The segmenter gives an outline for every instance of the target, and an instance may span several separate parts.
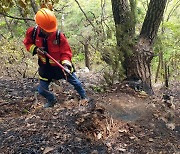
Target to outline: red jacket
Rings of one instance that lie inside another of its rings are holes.
[[[64,60],[66,62],[71,62],[72,54],[72,52],[69,45],[67,40],[65,36],[61,33],[60,34],[60,44],[57,43],[56,36],[56,32],[54,32],[49,36],[47,38],[47,51],[52,57],[58,61],[63,64]],[[40,28],[38,26],[37,31],[36,37],[35,44],[34,44],[32,36],[33,35],[33,31],[34,27],[31,27],[27,30],[26,35],[26,36],[23,42],[26,47],[26,49],[34,55],[34,54],[36,47],[44,47],[43,44],[43,37],[39,36],[40,32]],[[42,64],[46,64],[47,60],[47,58],[42,54],[43,55],[38,55],[38,57]],[[53,61],[49,59],[49,62],[51,66],[57,66]]]

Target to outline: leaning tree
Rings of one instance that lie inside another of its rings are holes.
[[[139,37],[135,36],[135,31],[136,21],[135,17],[136,7],[136,0],[111,0],[112,4],[112,8],[116,31],[116,35],[118,50],[123,53],[123,58],[122,65],[124,69],[127,80],[136,80],[141,81],[142,85],[142,89],[149,94],[153,94],[151,83],[151,74],[150,67],[151,61],[153,57],[153,44],[155,39],[157,35],[158,30],[163,17],[163,15],[167,1],[168,0],[150,0],[145,18],[140,32],[138,36]]]

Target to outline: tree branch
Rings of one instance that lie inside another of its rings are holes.
[[[180,5],[179,1],[180,3],[180,0],[174,5],[174,6],[171,10],[166,20],[168,22],[170,18],[175,11]]]
[[[159,27],[160,23],[161,23],[164,12],[166,6],[167,0],[150,0],[149,6],[147,11],[146,16],[144,20],[140,34],[140,37],[142,37],[149,41],[150,45],[151,43],[152,45],[155,38],[157,35],[157,34]]]
[[[80,9],[84,15],[86,19],[91,25],[98,34],[100,33],[96,30],[96,29],[94,25],[88,18],[86,14],[82,8],[81,7],[78,1],[76,0],[75,1],[78,5]]]
[[[16,17],[6,14],[2,12],[0,12],[0,16],[1,15],[11,18],[19,20],[27,20],[34,21],[34,19],[28,18]]]

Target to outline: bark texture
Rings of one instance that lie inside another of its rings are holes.
[[[112,7],[116,29],[117,44],[120,48],[120,51],[123,52],[124,56],[123,66],[126,71],[126,75],[128,80],[141,80],[142,91],[143,90],[150,94],[154,94],[153,93],[151,85],[151,74],[150,67],[151,61],[153,57],[153,51],[152,49],[153,43],[158,31],[160,23],[161,23],[163,15],[167,0],[152,0],[150,1],[148,9],[139,37],[136,44],[131,43],[131,42],[133,38],[133,25],[131,21],[135,21],[130,18],[132,17],[129,12],[128,4],[127,0],[112,0]],[[128,22],[130,23],[128,26]]]
[[[151,0],[149,4],[148,10],[146,14],[146,15],[142,28],[140,35],[140,37],[147,38],[145,39],[149,40],[150,45],[151,44],[153,43],[154,39],[156,36],[161,22],[163,17],[164,11],[167,1],[168,0]]]
[[[133,36],[134,33],[133,32],[134,27],[132,27],[133,25],[132,19],[130,14],[131,14],[129,7],[128,2],[127,0],[111,0],[112,2],[112,7],[114,19],[115,24],[116,28],[116,34],[117,42],[118,46],[121,46],[124,39],[127,40],[127,35],[128,37],[128,38]]]
[[[89,44],[87,43],[85,44],[84,44],[85,58],[85,65],[89,70],[90,68],[90,57],[89,53],[90,55],[89,50]]]

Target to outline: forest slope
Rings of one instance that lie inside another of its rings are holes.
[[[37,79],[14,79],[1,77],[0,82],[0,153],[4,154],[9,153],[39,154],[40,153],[62,153],[66,154],[71,153],[83,154],[90,153],[94,154],[101,153],[153,153],[180,153],[180,148],[179,144],[180,136],[180,123],[179,84],[171,85],[171,90],[168,91],[174,99],[171,108],[163,101],[162,96],[163,91],[156,88],[156,96],[149,97],[142,93],[135,92],[124,84],[117,84],[103,92],[92,91],[92,87],[99,78],[95,76],[93,81],[91,75],[87,73],[87,76],[82,76],[81,79],[85,85],[89,96],[94,99],[87,104],[80,104],[78,97],[72,87],[64,82],[57,83],[52,85],[52,89],[56,94],[58,98],[58,102],[54,108],[45,109],[42,107],[44,99],[35,92],[38,81]]]

